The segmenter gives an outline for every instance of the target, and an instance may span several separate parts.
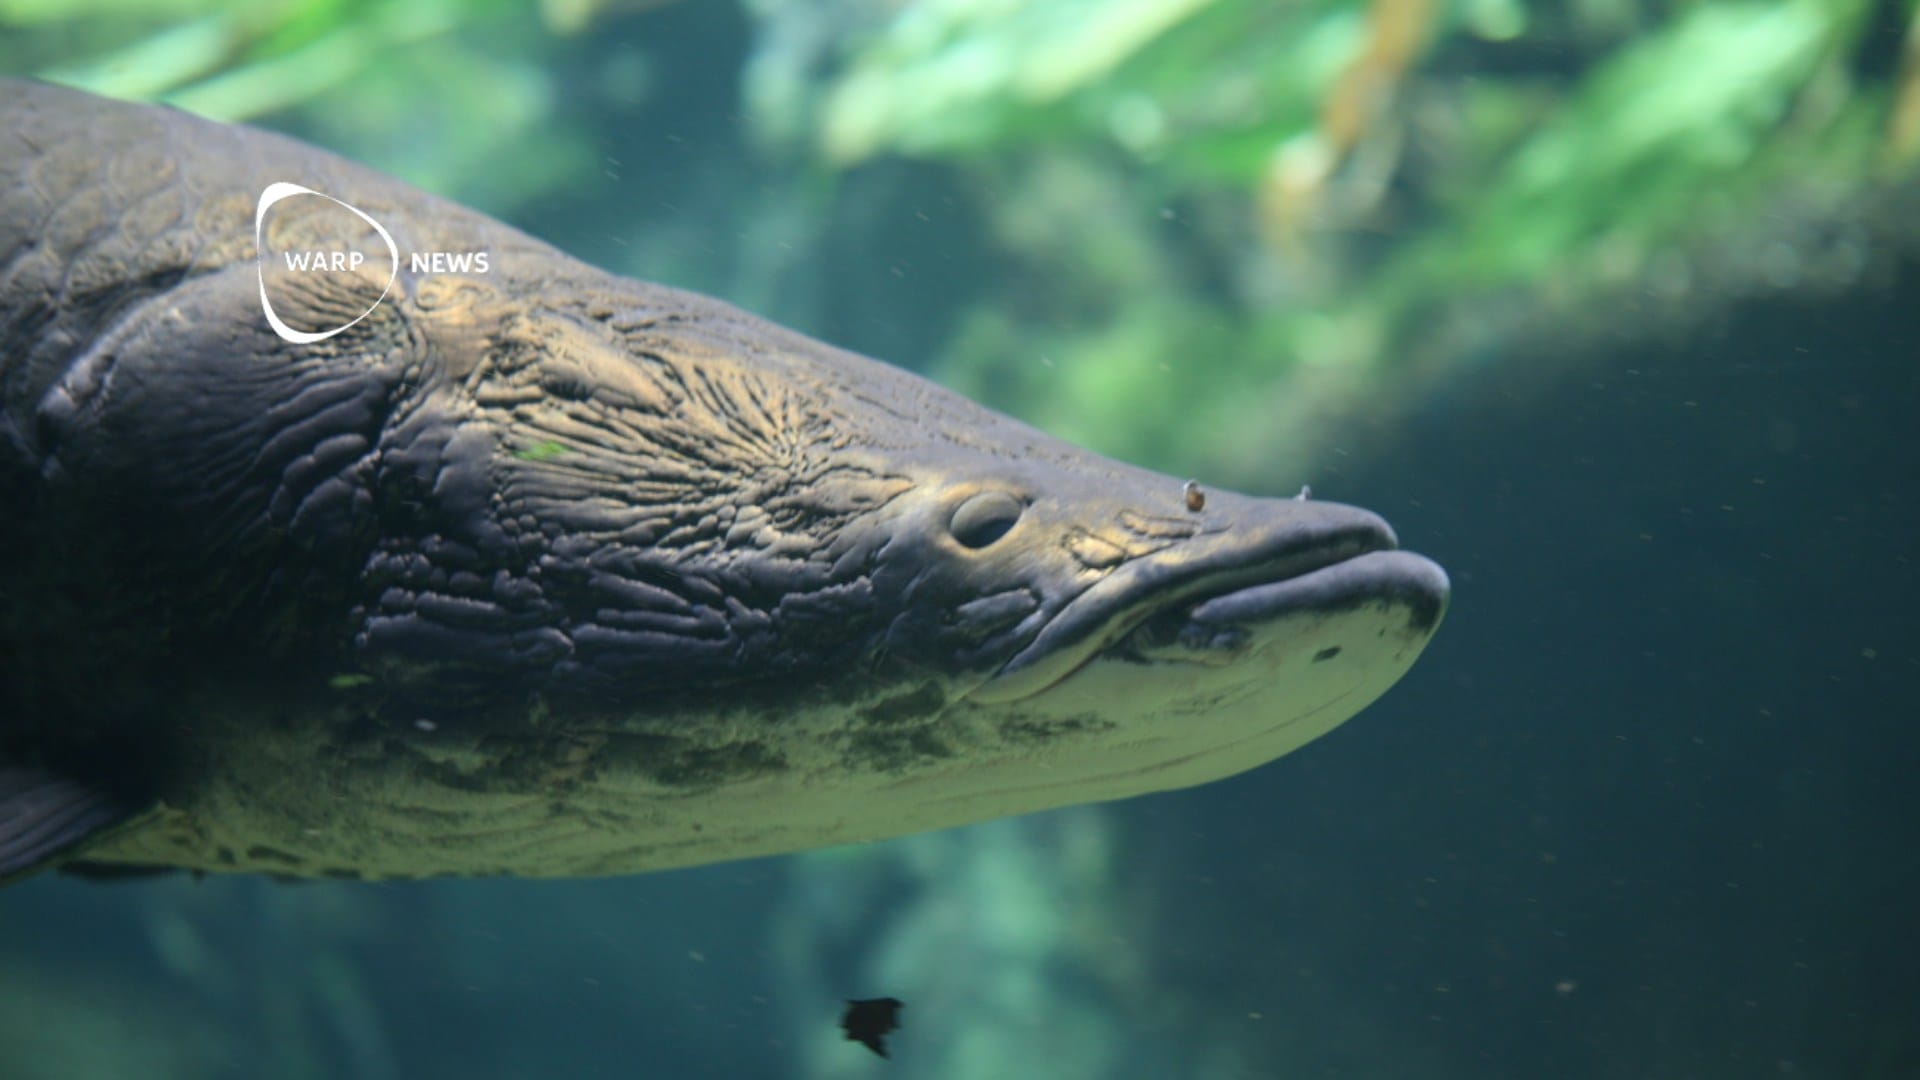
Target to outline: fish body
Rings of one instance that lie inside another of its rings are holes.
[[[1198,489],[1073,447],[893,367],[808,339],[715,300],[599,271],[500,223],[285,137],[36,83],[0,81],[0,880],[56,865],[98,873],[167,867],[341,878],[625,873],[848,843],[1200,783],[1260,765],[1330,731],[1406,672],[1442,619],[1448,582],[1370,512],[1326,502]]]

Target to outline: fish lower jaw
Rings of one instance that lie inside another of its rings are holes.
[[[1010,732],[1058,732],[1039,740],[1012,735],[993,763],[978,761],[968,777],[943,777],[944,792],[928,781],[911,781],[927,800],[914,813],[947,824],[1188,787],[1235,775],[1284,756],[1334,730],[1385,693],[1411,666],[1432,634],[1419,606],[1385,598],[1332,611],[1307,611],[1272,622],[1241,644],[1233,662],[1145,662],[1114,651],[1091,660],[1041,695],[982,713],[980,724]]]
[[[993,679],[973,693],[972,700],[981,705],[1007,704],[1042,696],[1097,661],[1114,660],[1143,664],[1181,663],[1210,668],[1229,668],[1263,647],[1270,638],[1287,636],[1287,627],[1300,616],[1378,605],[1402,608],[1407,631],[1429,637],[1446,609],[1451,585],[1441,567],[1420,555],[1395,549],[1373,549],[1328,559],[1276,580],[1249,568],[1221,574],[1158,606],[1115,617],[1095,636]]]

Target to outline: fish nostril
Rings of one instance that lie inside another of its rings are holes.
[[[967,548],[978,549],[991,545],[1009,532],[1018,521],[1024,509],[1024,503],[1004,491],[990,491],[973,495],[959,505],[949,521],[949,529],[956,541]]]

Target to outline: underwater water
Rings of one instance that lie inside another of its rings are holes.
[[[230,11],[142,28],[171,48],[76,50],[100,25],[21,12],[0,75],[50,75],[281,129],[484,210],[597,265],[718,295],[811,335],[904,365],[1106,454],[1227,489],[1322,497],[1373,509],[1452,576],[1452,608],[1426,653],[1378,703],[1298,753],[1214,784],[849,847],[612,879],[293,883],[216,873],[94,882],[48,872],[0,890],[0,1080],[142,1077],[765,1077],[1894,1078],[1920,1076],[1920,798],[1920,498],[1920,241],[1910,176],[1878,155],[1901,137],[1903,5],[1703,4],[1685,27],[1661,5],[1589,5],[1626,14],[1585,38],[1570,5],[1463,4],[1465,30],[1420,4],[1303,3],[1284,27],[1250,4],[1110,4],[1050,3],[1063,43],[1034,63],[1057,76],[1088,55],[1081,84],[936,96],[935,75],[982,87],[1044,45],[1051,22],[1002,33],[968,4],[545,5],[543,18],[425,5],[422,24],[347,4],[307,44],[226,74],[196,46]],[[1233,140],[1321,127],[1349,55],[1391,56],[1393,18],[1434,19],[1424,60],[1379,60],[1400,80],[1405,127],[1353,141],[1296,209]],[[1289,108],[1190,144],[1152,102],[1219,97],[1210,62]],[[1446,105],[1543,186],[1486,207],[1470,199],[1477,142],[1418,119]],[[841,1037],[846,999],[904,1000],[888,1061]],[[1297,44],[1300,87],[1278,75],[1280,53],[1243,54],[1250,27]],[[1687,128],[1726,85],[1748,127]],[[831,71],[896,80],[867,105]],[[1726,41],[1747,67],[1714,68],[1698,43]],[[1548,205],[1583,175],[1622,162],[1617,177]],[[1665,165],[1707,142],[1720,171]],[[952,47],[915,69],[916,33]],[[1515,89],[1482,112],[1463,103],[1496,84]],[[340,40],[371,53],[340,71]]]

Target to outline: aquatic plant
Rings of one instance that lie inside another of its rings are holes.
[[[1563,350],[1637,292],[1660,291],[1649,325],[1717,308],[1733,291],[1809,284],[1792,249],[1753,274],[1753,253],[1783,239],[1757,221],[1827,215],[1874,187],[1905,144],[1889,126],[1889,101],[1914,75],[1893,61],[1904,27],[1866,0],[1528,5],[1496,0],[1445,6],[1423,0],[1025,4],[926,0],[896,9],[862,8],[870,21],[827,48],[798,30],[806,4],[761,4],[769,31],[748,85],[768,139],[845,170],[887,155],[937,160],[978,190],[989,230],[1023,270],[993,302],[973,306],[939,362],[942,378],[1113,453],[1176,460],[1258,484],[1281,454],[1323,450],[1315,420],[1385,396],[1427,392],[1457,364],[1511,347],[1513,331],[1554,318]],[[1826,261],[1830,272],[1867,259],[1856,249]]]

